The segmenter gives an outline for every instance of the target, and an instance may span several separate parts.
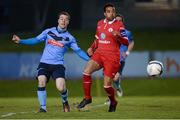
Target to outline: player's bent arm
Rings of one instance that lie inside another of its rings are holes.
[[[131,52],[134,47],[134,41],[133,41],[129,44],[128,48],[129,52],[130,50]]]
[[[128,46],[128,50],[126,51],[126,55],[129,55],[132,50],[134,46],[134,41],[130,42]]]
[[[123,30],[120,30],[120,35],[118,40],[119,40],[121,44],[123,44],[127,46],[129,45],[128,38],[127,33],[126,35],[125,29],[121,29]]]
[[[87,50],[87,52],[88,56],[92,56],[95,51],[98,47],[98,39],[95,39],[91,45]]]
[[[21,44],[29,45],[33,45],[38,43],[41,42],[39,39],[35,38],[31,38],[27,39],[22,39],[18,42]]]
[[[89,61],[90,58],[89,57],[83,50],[80,49],[73,51],[81,58],[87,61]]]
[[[98,39],[95,39],[91,45],[90,47],[90,49],[91,47],[94,52],[96,48],[97,50],[98,44]]]
[[[134,42],[133,37],[130,31],[126,30],[126,33],[128,37],[129,43],[128,48],[126,52],[127,57],[128,56],[134,47]]]
[[[94,52],[92,48],[91,47],[87,49],[87,53],[90,58],[92,56]]]

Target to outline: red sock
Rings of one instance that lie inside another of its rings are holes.
[[[85,98],[86,99],[91,99],[91,88],[92,82],[91,77],[92,76],[83,74],[83,87]]]
[[[117,101],[115,99],[115,92],[113,88],[111,87],[113,86],[106,86],[108,87],[104,87],[104,88],[107,93],[112,105],[115,105]]]

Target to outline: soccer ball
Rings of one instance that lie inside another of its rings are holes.
[[[163,66],[162,62],[154,60],[155,61],[150,61],[147,66],[147,72],[149,76],[160,76],[163,72]]]

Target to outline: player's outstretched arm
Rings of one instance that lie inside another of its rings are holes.
[[[89,57],[83,50],[79,49],[74,51],[80,58],[81,58],[87,61],[90,59]]]
[[[41,42],[39,39],[35,38],[23,39],[19,39],[21,38],[16,35],[13,35],[12,41],[18,44],[21,43],[19,44],[33,45],[38,43]]]

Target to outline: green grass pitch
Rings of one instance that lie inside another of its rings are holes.
[[[0,119],[54,119],[121,119],[119,118],[128,119],[164,119],[180,119],[180,80],[176,79],[162,79],[148,80],[139,79],[135,80],[123,80],[122,84],[124,91],[124,97],[117,98],[119,103],[118,104],[116,113],[107,113],[108,105],[103,104],[107,98],[102,88],[102,80],[98,80],[94,81],[92,94],[93,96],[93,103],[84,110],[80,111],[77,110],[74,104],[82,100],[82,86],[81,81],[67,81],[67,85],[69,89],[69,100],[71,108],[71,113],[66,113],[62,112],[62,105],[53,81],[51,81],[47,86],[47,107],[48,113],[37,113],[39,107],[37,98],[36,97],[36,91],[37,81],[0,81]]]

